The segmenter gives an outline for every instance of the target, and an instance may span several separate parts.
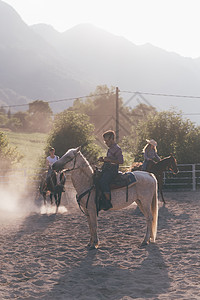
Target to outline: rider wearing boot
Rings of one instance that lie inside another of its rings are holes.
[[[162,159],[158,156],[157,151],[157,142],[153,139],[149,140],[145,140],[147,141],[147,143],[143,149],[144,157],[144,161],[142,167],[142,171],[146,171],[149,172],[152,166],[154,160],[160,161]]]
[[[122,151],[120,147],[115,141],[115,132],[111,130],[104,132],[103,137],[105,143],[108,147],[108,149],[106,157],[101,157],[97,160],[104,163],[102,167],[102,175],[100,179],[100,186],[102,191],[105,198],[106,207],[102,209],[107,210],[110,208],[112,208],[111,199],[110,185],[112,181],[114,178],[118,173],[119,164],[123,164],[123,156]]]

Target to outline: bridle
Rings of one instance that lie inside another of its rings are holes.
[[[76,166],[76,161],[78,153],[76,153],[76,154],[73,158],[69,158],[65,163],[66,164],[72,161],[73,160],[74,160],[73,167],[70,169],[66,169],[62,170],[65,172],[69,172],[80,169],[81,168],[85,165],[89,166],[89,165],[87,161],[85,161],[80,165],[78,167],[74,167]]]
[[[69,172],[75,170],[76,168],[75,167],[76,163],[77,153],[73,158],[69,158],[65,163],[65,164],[71,162],[73,159],[74,161],[74,163],[72,168],[70,169],[65,169],[65,172]]]
[[[176,165],[176,161],[174,157],[172,155],[170,158],[171,162],[170,160],[171,164],[170,163],[171,168],[170,166],[169,169],[173,174],[177,174],[177,172],[175,172],[173,166],[175,165],[178,172],[178,170]]]
[[[92,185],[90,188],[81,194],[79,196],[77,193],[76,198],[77,202],[79,207],[83,214],[86,214],[84,215],[88,216],[81,207],[81,203],[80,203],[82,198],[87,195],[88,195],[87,197],[86,204],[86,208],[87,210],[89,200],[91,193],[91,192],[94,188],[96,186]],[[70,162],[70,161],[74,160],[74,163],[72,168],[70,169],[66,169],[63,171],[68,172],[80,169],[81,168],[86,164],[88,167],[89,165],[87,161],[82,162],[84,163],[77,167],[75,167],[76,165],[76,161],[78,153],[76,153],[76,154],[73,158],[69,158],[65,163],[65,164]]]

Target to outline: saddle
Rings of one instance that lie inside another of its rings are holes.
[[[128,202],[128,186],[136,183],[136,178],[133,172],[121,173],[123,172],[118,172],[118,173],[113,180],[110,187],[112,189],[110,190],[122,188],[126,187],[126,202]],[[96,194],[95,199],[97,211],[97,216],[98,214],[98,212],[105,207],[105,201],[106,201],[102,192],[100,188],[99,181],[101,177],[102,173],[102,171],[97,168],[94,171],[93,180],[94,186],[95,184]]]
[[[118,172],[118,173],[113,180],[110,187],[112,191],[112,189],[116,189],[128,186],[131,184],[132,184],[136,183],[136,179],[134,173],[132,172],[125,172],[127,173]],[[98,169],[97,169],[94,171],[93,180],[95,186],[99,184],[99,181],[101,177],[102,173],[102,171]]]

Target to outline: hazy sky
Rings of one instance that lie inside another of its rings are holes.
[[[62,32],[80,23],[91,23],[114,34],[122,36],[130,40],[137,45],[148,43],[152,44],[168,51],[172,51],[181,55],[195,58],[200,56],[200,21],[199,12],[200,0],[3,0],[14,8],[28,25],[40,23],[51,24],[57,30]]]

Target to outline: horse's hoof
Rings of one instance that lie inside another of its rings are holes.
[[[98,244],[94,245],[91,245],[90,242],[87,246],[87,247],[89,250],[93,250],[98,248]]]
[[[145,241],[143,241],[139,247],[139,248],[143,248],[147,246],[149,243]]]
[[[90,245],[89,250],[95,250],[96,249],[95,246],[91,246]]]

